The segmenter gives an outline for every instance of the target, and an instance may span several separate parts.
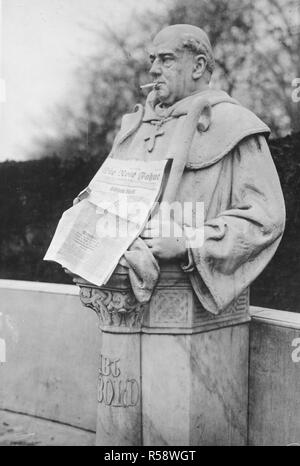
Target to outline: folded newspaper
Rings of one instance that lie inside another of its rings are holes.
[[[161,193],[167,160],[146,162],[135,160],[120,160],[108,158],[103,164],[90,183],[87,190],[89,196],[63,213],[44,260],[57,262],[75,274],[98,286],[104,285],[112,274],[120,259],[133,242],[141,233],[159,198]]]

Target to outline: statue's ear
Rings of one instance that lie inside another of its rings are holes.
[[[199,79],[204,73],[206,69],[207,63],[207,59],[205,55],[204,54],[200,54],[195,56],[195,60],[193,72],[193,78],[195,79]]]
[[[206,104],[208,105],[205,105],[200,115],[197,126],[197,130],[200,132],[204,132],[207,131],[210,125],[211,121],[211,107],[209,103]]]

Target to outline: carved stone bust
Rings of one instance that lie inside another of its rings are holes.
[[[157,34],[149,48],[151,84],[151,90],[144,106],[139,105],[136,111],[123,117],[122,124],[109,157],[122,160],[133,159],[146,161],[172,158],[172,165],[160,202],[169,205],[169,210],[156,212],[120,262],[128,270],[133,294],[140,304],[148,302],[160,278],[160,272],[169,264],[175,264],[182,280],[187,279],[199,304],[205,311],[215,315],[223,313],[249,286],[260,273],[274,255],[283,233],[285,217],[284,202],[278,178],[267,143],[270,130],[257,116],[223,91],[215,90],[209,85],[215,65],[213,51],[208,37],[203,30],[195,26],[179,24],[167,27]],[[138,320],[131,311],[133,301],[121,291],[113,297],[107,292],[92,304],[105,319],[125,319],[123,310],[127,309],[129,321],[135,325]],[[161,224],[168,226],[169,235],[162,234]],[[112,315],[111,308],[118,309],[117,314]]]

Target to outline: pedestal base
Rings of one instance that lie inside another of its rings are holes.
[[[100,358],[100,364],[98,380],[98,402],[97,417],[96,444],[104,446],[137,446],[142,445],[141,412],[141,387],[140,334],[110,334],[103,331]]]
[[[84,304],[98,312],[102,334],[102,340],[99,358],[97,445],[118,446],[152,445],[185,446],[194,445],[245,445],[247,440],[248,358],[248,323],[250,319],[248,313],[248,289],[231,306],[220,315],[216,316],[205,311],[195,296],[187,275],[174,265],[162,268],[160,280],[149,305],[141,306],[135,299],[131,290],[126,270],[119,269],[105,287],[99,288],[86,284],[81,285],[81,298]]]
[[[143,416],[143,435],[144,445],[194,445],[245,445],[247,440],[247,408],[248,392],[247,388],[248,372],[248,323],[193,335],[143,335],[142,346]]]

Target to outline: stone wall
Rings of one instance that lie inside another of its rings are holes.
[[[300,315],[295,313],[252,307],[252,320],[250,328],[250,355],[249,378],[249,415],[248,444],[253,445],[288,445],[296,443],[300,444],[300,319]]]
[[[59,285],[17,281],[0,280],[0,340],[2,344],[2,358],[5,362],[0,362],[0,408],[53,420],[90,430],[95,430],[96,420],[96,393],[98,358],[98,347],[100,335],[97,317],[90,311],[84,309],[79,300],[77,287],[70,285]],[[5,343],[5,359],[3,355],[4,341]]]
[[[74,286],[0,280],[0,409],[23,413],[72,425],[94,431],[96,426],[97,382],[99,359],[99,347],[101,335],[98,326],[98,320],[91,310],[84,309],[78,297],[78,289]],[[251,307],[252,320],[250,330],[249,407],[248,443],[252,445],[286,445],[300,442],[300,314]]]

